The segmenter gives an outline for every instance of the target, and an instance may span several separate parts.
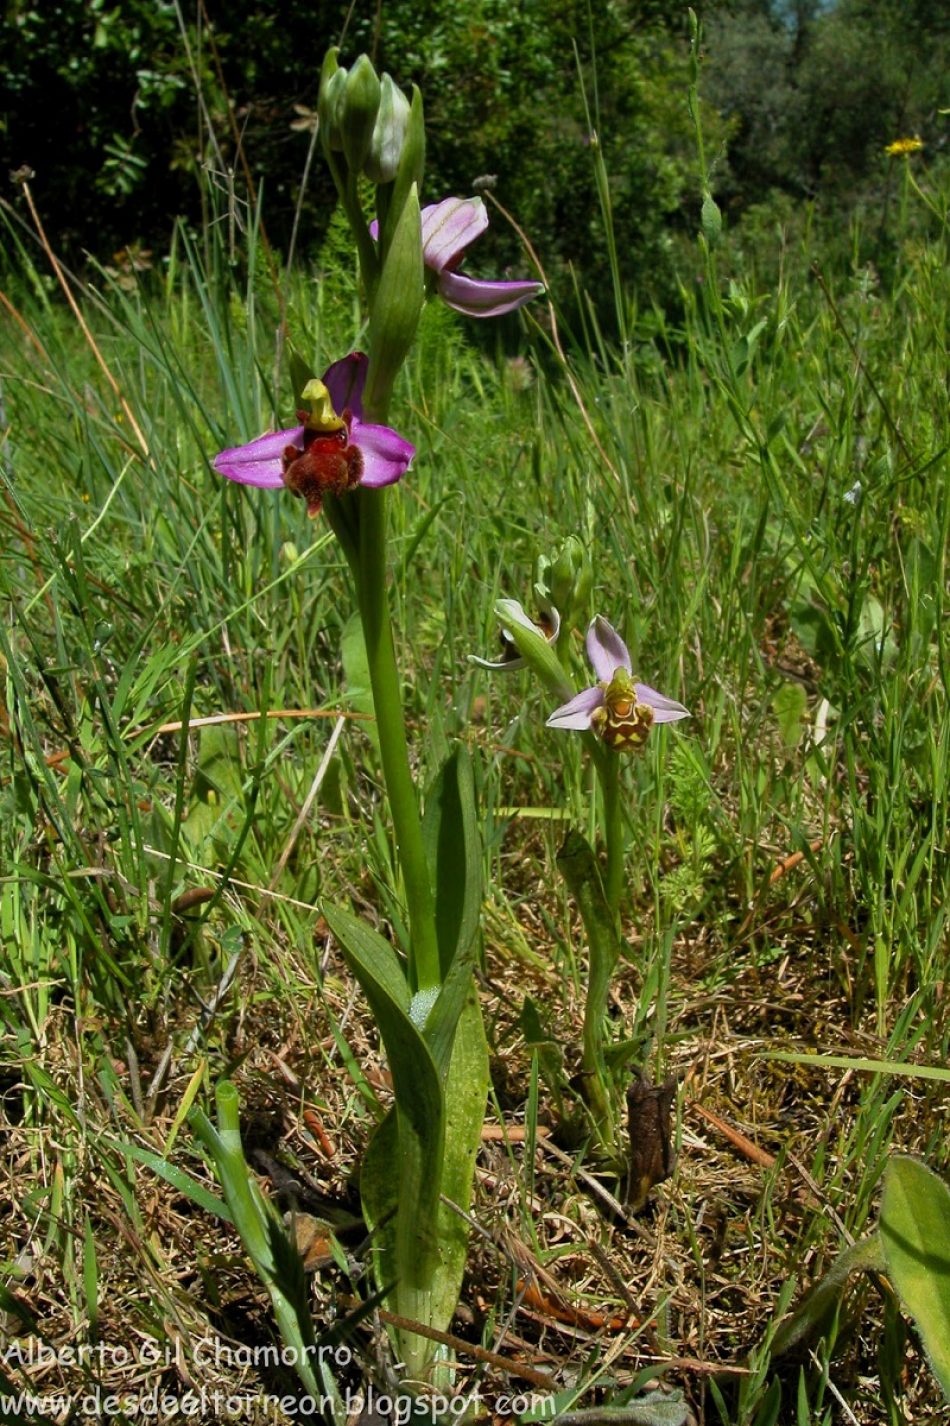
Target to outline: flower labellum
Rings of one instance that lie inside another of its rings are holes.
[[[285,486],[306,501],[309,516],[317,516],[327,493],[337,497],[358,486],[377,488],[397,482],[405,474],[415,454],[415,448],[392,428],[362,421],[362,398],[368,363],[363,353],[353,353],[332,365],[321,380],[311,380],[302,394],[311,409],[298,411],[299,426],[259,437],[243,446],[222,451],[213,460],[214,469],[234,482],[272,489]]]
[[[644,744],[653,724],[677,721],[690,715],[685,707],[644,684],[634,681],[629,651],[618,633],[604,618],[598,616],[589,625],[586,642],[587,652],[599,681],[594,686],[584,690],[555,711],[547,721],[547,726],[582,731],[593,731],[610,747],[618,751],[632,750]]]

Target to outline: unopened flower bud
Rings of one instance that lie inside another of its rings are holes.
[[[425,130],[422,97],[418,87],[414,86],[404,139],[398,161],[395,177],[391,187],[382,191],[388,195],[386,215],[383,221],[383,247],[387,249],[400,218],[411,188],[415,185],[417,193],[421,193],[425,158]]]
[[[380,88],[380,100],[369,153],[364,164],[364,173],[376,184],[390,184],[396,176],[409,122],[410,105],[404,94],[387,73],[382,76]]]
[[[562,611],[569,626],[573,627],[579,619],[586,623],[586,614],[592,586],[592,566],[588,551],[577,535],[568,535],[546,574],[553,603]]]
[[[318,116],[321,141],[326,153],[343,150],[342,127],[342,106],[347,70],[339,66],[337,59],[338,49],[332,48],[326,54],[322,67],[318,101]]]
[[[537,677],[558,697],[570,696],[572,687],[546,634],[526,616],[518,601],[500,598],[495,605],[496,616],[515,647],[519,656]]]
[[[346,75],[343,93],[341,122],[343,150],[349,168],[355,173],[362,170],[370,150],[381,97],[380,81],[368,56],[363,53]]]

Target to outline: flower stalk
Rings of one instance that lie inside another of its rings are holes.
[[[607,905],[619,933],[620,927],[620,907],[624,884],[624,871],[625,867],[623,813],[621,800],[620,761],[616,756],[603,755],[598,747],[598,756],[595,764],[602,794],[604,821],[604,840],[606,855],[604,888]]]
[[[434,907],[422,836],[418,796],[411,773],[400,682],[394,648],[387,583],[387,523],[386,492],[381,490],[365,496],[360,513],[360,545],[357,594],[377,722],[381,762],[395,833],[397,854],[403,877],[410,924],[409,981],[412,992],[437,988],[441,982]]]

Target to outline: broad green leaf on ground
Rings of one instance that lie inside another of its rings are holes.
[[[879,1228],[888,1272],[903,1305],[915,1321],[931,1365],[944,1393],[950,1401],[950,1187],[916,1158],[898,1154],[890,1160],[885,1171]]]
[[[361,1194],[377,1252],[376,1271],[379,1284],[395,1284],[389,1301],[401,1315],[444,1331],[449,1326],[458,1300],[467,1256],[468,1226],[465,1216],[470,1209],[475,1159],[480,1142],[488,1084],[488,1055],[479,1001],[472,985],[459,1017],[445,1087],[445,1144],[436,1221],[438,1256],[424,1280],[418,1274],[415,1281],[397,1270],[401,1255],[397,1239],[400,1211],[414,1223],[420,1219],[420,1205],[411,1198],[395,1157],[398,1152],[395,1115],[390,1113],[380,1126],[366,1154],[361,1175]],[[410,1375],[423,1370],[432,1353],[432,1344],[412,1333],[398,1332],[398,1351]]]

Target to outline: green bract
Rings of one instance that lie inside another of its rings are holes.
[[[374,301],[370,328],[369,373],[366,402],[371,410],[385,409],[397,374],[412,344],[424,302],[424,286],[420,212],[417,191],[413,184],[402,209],[391,242],[385,255]]]
[[[338,50],[332,48],[326,55],[322,68],[318,102],[318,116],[321,142],[326,153],[342,151],[341,107],[347,71],[338,65],[337,58]]]
[[[355,173],[360,171],[370,151],[381,97],[380,81],[369,58],[365,54],[360,56],[346,77],[343,94],[340,122],[343,152],[350,169]]]

